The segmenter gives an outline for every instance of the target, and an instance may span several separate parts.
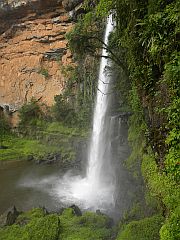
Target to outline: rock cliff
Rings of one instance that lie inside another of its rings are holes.
[[[0,3],[0,83],[0,104],[1,108],[7,109],[11,112],[15,112],[23,104],[29,101],[33,97],[49,106],[53,105],[54,96],[58,94],[63,90],[65,81],[64,77],[61,71],[63,66],[72,62],[72,57],[67,45],[67,41],[65,38],[65,34],[71,29],[73,24],[70,19],[67,9],[68,1],[49,0],[7,0],[1,0]],[[77,3],[72,7],[78,6],[78,0]]]

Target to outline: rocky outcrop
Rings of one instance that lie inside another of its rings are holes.
[[[62,3],[62,4],[66,11],[71,11],[72,10],[77,6],[83,2],[85,0],[63,0]]]
[[[62,1],[54,0],[17,0],[1,0],[0,3],[0,65],[0,106],[4,109],[8,107],[10,114],[13,115],[19,108],[23,104],[31,100],[32,97],[44,103],[49,106],[53,105],[55,95],[61,93],[64,87],[65,80],[61,71],[64,66],[72,62],[72,56],[67,46],[67,42],[65,35],[72,27],[73,23],[70,21],[69,14],[67,13],[62,5]]]
[[[74,204],[69,207],[69,208],[73,209],[73,211],[74,215],[79,216],[77,217],[82,216],[82,213],[80,209],[77,205]]]
[[[4,214],[0,216],[0,227],[7,226],[9,226],[15,223],[16,220],[20,213],[16,208],[14,205],[13,207],[9,208]]]

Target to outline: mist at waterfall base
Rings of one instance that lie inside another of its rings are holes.
[[[91,139],[88,154],[86,174],[85,177],[78,175],[74,175],[72,171],[67,172],[63,177],[56,176],[45,179],[31,179],[31,181],[25,179],[21,182],[21,186],[41,189],[43,191],[48,191],[48,194],[57,200],[64,206],[68,206],[76,203],[82,210],[99,210],[112,216],[116,212],[117,208],[122,210],[123,208],[127,207],[128,195],[128,190],[122,190],[131,185],[125,184],[128,180],[126,170],[123,171],[122,161],[127,157],[129,150],[127,140],[127,126],[120,117],[110,115],[113,100],[112,87],[112,78],[111,74],[108,70],[111,65],[111,61],[106,58],[102,58],[100,64],[98,86],[96,101],[94,110],[93,127]],[[112,16],[110,15],[107,21],[106,29],[104,38],[104,42],[107,46],[109,36],[113,29],[113,25]],[[108,55],[106,49],[103,49],[102,53],[103,57]],[[51,188],[46,188],[47,184],[51,186]]]

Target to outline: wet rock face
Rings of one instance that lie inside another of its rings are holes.
[[[62,67],[72,62],[72,57],[67,45],[67,41],[64,35],[72,28],[72,24],[67,13],[62,5],[62,1],[54,0],[17,0],[6,1],[4,0],[0,0],[0,74],[0,106],[6,105],[10,106],[14,109],[18,109],[23,103],[30,101],[32,97],[33,97],[49,106],[53,104],[55,95],[60,94],[64,86],[65,79],[61,71]]]

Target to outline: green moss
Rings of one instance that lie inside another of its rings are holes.
[[[39,240],[57,240],[59,233],[59,220],[58,216],[54,214],[55,215],[48,215],[43,218],[37,218],[30,222],[25,228],[25,232],[28,232],[28,239]]]
[[[66,209],[60,217],[60,220],[62,229],[59,240],[60,239],[65,240],[85,240],[83,239],[90,240],[110,239],[111,233],[112,235],[112,231],[111,229],[107,227],[108,217],[107,217],[103,215],[98,215],[94,213],[90,213],[90,212],[85,213],[80,217],[75,216],[72,209]]]
[[[147,128],[144,118],[142,105],[139,98],[137,90],[137,87],[134,85],[132,85],[132,89],[129,93],[129,100],[133,114],[129,119],[129,124],[128,137],[129,143],[132,148],[132,149],[131,153],[129,157],[126,161],[126,166],[127,166],[129,170],[133,171],[135,177],[138,178],[141,173],[140,172],[140,168],[141,160],[145,145],[146,145],[145,133]]]
[[[152,217],[143,219],[138,221],[133,221],[128,224],[124,226],[117,239],[118,240],[159,240],[159,231],[164,221],[163,217],[161,216],[157,215]]]
[[[26,233],[24,229],[25,228],[18,226],[20,225],[14,225],[7,227],[3,229],[0,228],[0,239],[3,240],[29,240],[28,235],[27,231]]]
[[[45,131],[49,133],[56,133],[66,135],[71,137],[75,136],[73,137],[80,136],[78,137],[83,137],[88,135],[88,133],[87,129],[82,129],[74,127],[70,127],[65,125],[60,122],[51,122],[53,123],[49,123]]]
[[[0,161],[11,160],[25,160],[30,155],[37,156],[37,157],[46,155],[48,153],[59,152],[59,148],[56,146],[46,145],[37,140],[33,140],[25,138],[19,138],[13,135],[8,135],[4,140],[4,145],[8,147],[7,149],[1,149],[0,152]]]
[[[180,207],[177,207],[173,213],[171,214],[170,218],[167,219],[165,223],[162,227],[160,231],[161,240],[179,240],[180,238]]]
[[[73,143],[75,142],[77,143],[82,140],[86,139],[89,134],[88,129],[81,129],[74,127],[69,127],[59,122],[46,123],[42,120],[39,127],[35,131],[31,131],[31,127],[25,129],[26,137],[19,137],[14,134],[5,135],[3,139],[3,145],[7,146],[7,149],[0,149],[0,161],[13,160],[23,160],[27,159],[29,155],[34,156],[35,160],[36,159],[42,158],[49,154],[53,154],[60,153],[61,155],[62,161],[70,161],[75,160],[76,156],[76,152]]]
[[[36,219],[36,218],[40,218],[45,216],[45,212],[44,209],[40,208],[35,208],[31,210],[23,213],[19,215],[17,219],[16,218],[16,223],[18,224],[22,224],[21,223]]]
[[[109,218],[103,215],[96,215],[98,214],[88,212],[79,217],[75,215],[73,209],[65,209],[61,216],[59,216],[56,214],[51,214],[49,215],[45,214],[43,209],[34,209],[28,212],[21,214],[14,225],[2,228],[0,228],[0,239],[3,240],[58,240],[85,240],[109,240],[111,237],[112,229],[108,228]]]
[[[58,215],[54,214],[49,215],[45,215],[43,209],[34,209],[26,213],[21,214],[18,218],[17,221],[20,225],[16,224],[7,227],[1,228],[0,229],[0,239],[3,240],[53,240],[57,240],[59,233],[60,228],[59,225],[59,219]]]
[[[103,215],[98,215],[95,213],[91,212],[88,212],[84,213],[80,220],[85,226],[89,226],[101,228],[105,226],[109,227],[109,223],[110,219],[107,216],[102,214]]]
[[[152,196],[158,199],[169,211],[173,211],[179,204],[180,198],[180,194],[179,187],[174,180],[170,178],[164,173],[159,171],[159,170],[156,164],[154,155],[153,154],[150,149],[149,150],[148,154],[144,154],[143,158],[142,167],[142,172],[149,188],[151,196]]]

